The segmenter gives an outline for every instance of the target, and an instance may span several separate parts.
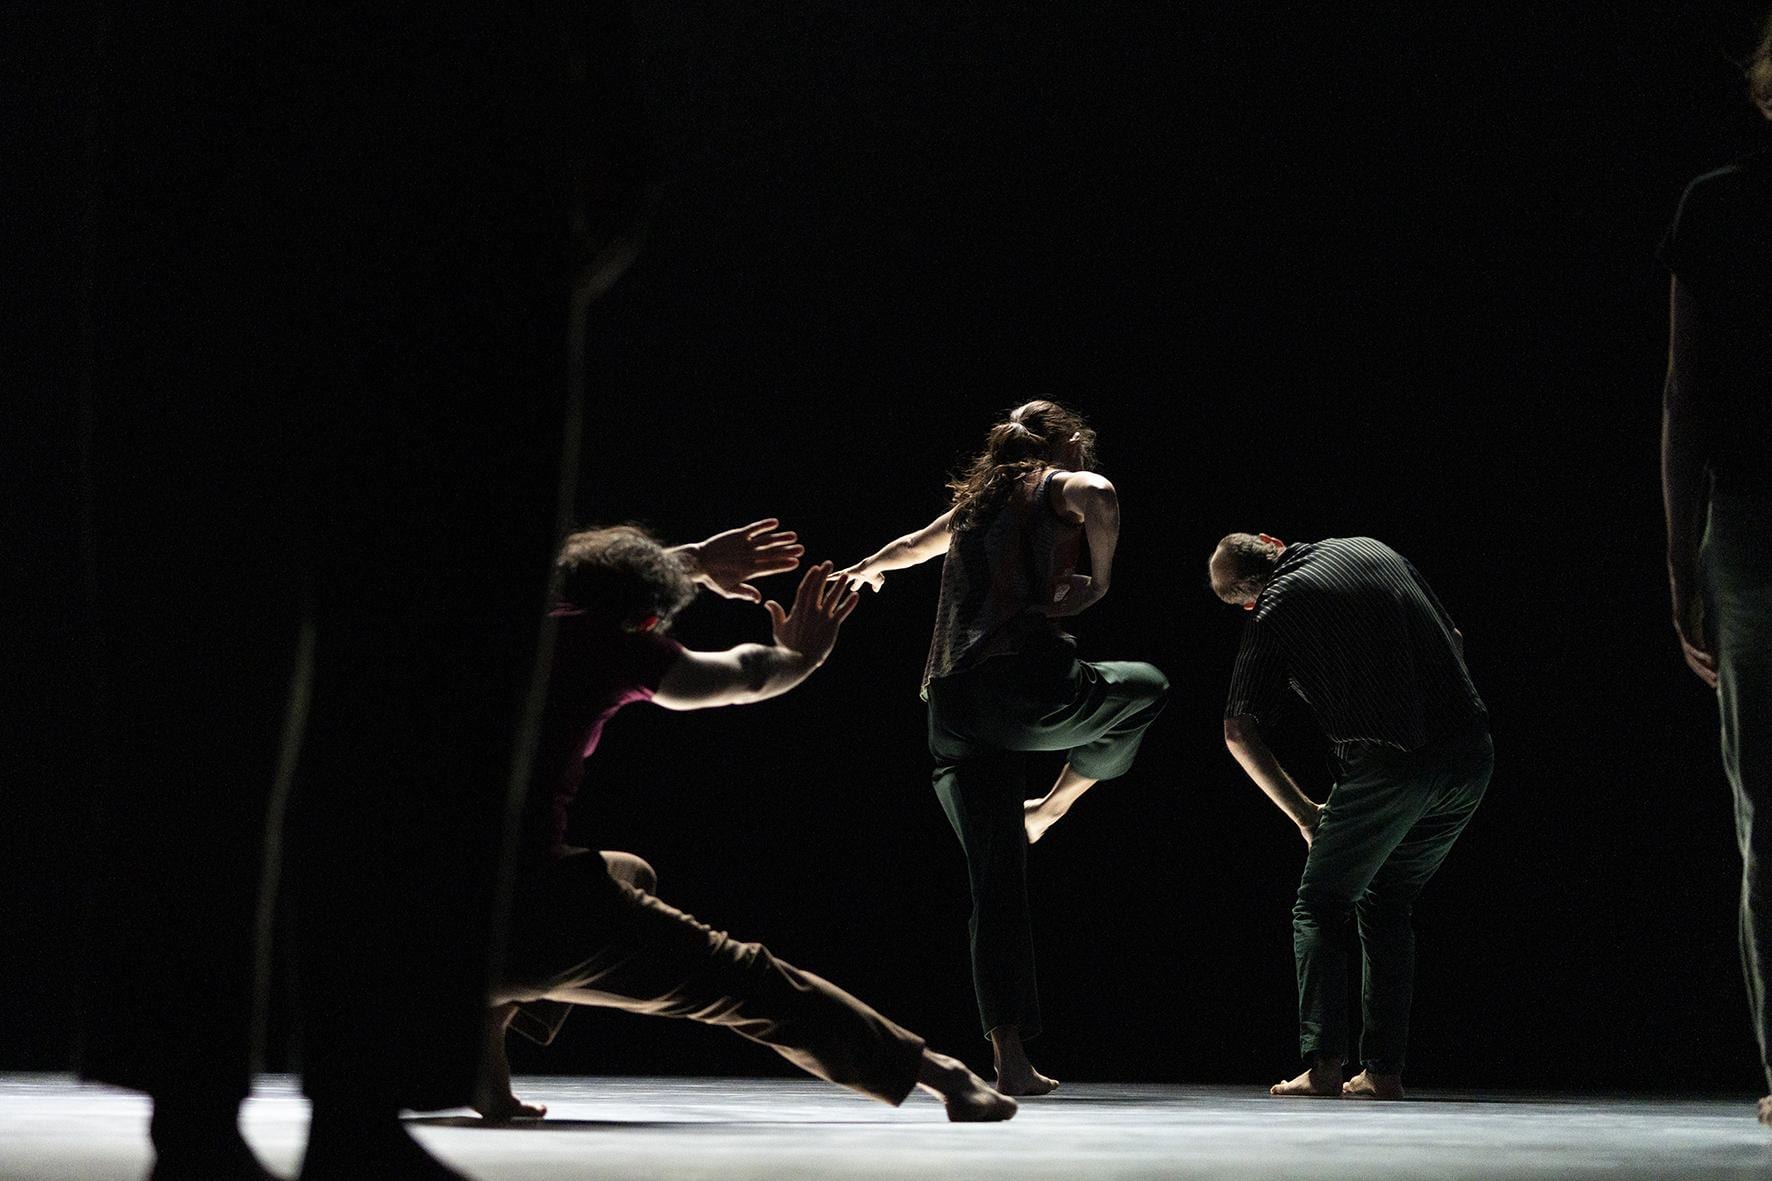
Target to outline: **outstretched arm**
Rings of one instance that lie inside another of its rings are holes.
[[[810,567],[799,586],[791,614],[772,601],[765,604],[773,622],[773,644],[745,644],[721,652],[682,651],[665,674],[651,700],[672,710],[690,710],[757,702],[785,693],[800,683],[823,663],[834,645],[839,628],[858,602],[857,594],[840,581],[830,580],[831,564],[827,562]]]
[[[1251,779],[1298,826],[1307,846],[1312,842],[1321,817],[1322,806],[1311,801],[1283,767],[1265,741],[1255,717],[1237,716],[1225,719],[1224,730],[1226,745]]]
[[[1688,291],[1674,278],[1670,287],[1670,345],[1665,383],[1662,440],[1662,483],[1667,533],[1667,559],[1674,624],[1686,662],[1695,674],[1713,689],[1717,683],[1714,654],[1710,651],[1705,627],[1699,569],[1699,553],[1708,498],[1707,460],[1697,387],[1701,376],[1697,310]]]
[[[866,559],[837,572],[833,577],[842,579],[847,586],[856,587],[863,583],[876,592],[881,588],[885,573],[914,566],[945,554],[950,543],[951,508],[921,529],[897,538]]]
[[[796,569],[804,552],[794,532],[779,530],[779,519],[769,518],[717,534],[704,541],[676,547],[671,550],[697,584],[724,597],[759,602],[762,594],[749,580]]]
[[[1052,479],[1048,494],[1055,512],[1082,523],[1090,556],[1090,576],[1072,575],[1070,586],[1056,602],[1045,609],[1047,615],[1068,616],[1077,614],[1101,599],[1109,590],[1120,525],[1120,509],[1115,486],[1104,477],[1092,472],[1065,472]]]

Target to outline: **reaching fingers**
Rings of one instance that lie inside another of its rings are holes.
[[[751,523],[733,532],[740,532],[749,540],[753,540],[762,535],[776,529],[781,522],[776,518],[766,518]]]
[[[748,583],[741,583],[735,589],[737,596],[753,603],[761,602],[761,595],[759,589]]]
[[[855,609],[859,602],[860,595],[858,591],[852,588],[840,597],[832,617],[840,625]]]
[[[787,615],[779,603],[773,600],[769,600],[763,605],[770,616],[773,629],[777,631],[786,623]]]
[[[804,610],[815,609],[819,606],[822,596],[823,585],[831,571],[831,562],[823,562],[810,567],[803,577],[796,594],[794,609],[796,614]]]

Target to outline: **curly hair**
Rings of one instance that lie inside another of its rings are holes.
[[[1232,533],[1221,539],[1210,562],[1210,577],[1213,591],[1223,602],[1240,606],[1258,597],[1271,578],[1279,557],[1280,549],[1274,544],[1250,533]]]
[[[1749,96],[1764,117],[1772,120],[1772,15],[1769,15],[1762,27],[1760,39],[1746,67]]]
[[[1088,470],[1094,465],[1096,434],[1079,414],[1053,401],[1039,398],[1019,406],[989,430],[985,447],[947,485],[953,496],[950,528],[962,532],[986,520],[1015,482],[1028,473],[1054,464],[1070,448],[1073,452],[1071,461],[1079,470]]]
[[[610,623],[635,626],[651,616],[655,621],[650,630],[663,632],[675,615],[694,597],[695,585],[687,571],[656,537],[640,526],[629,524],[573,532],[563,542],[555,561],[558,602],[564,608],[607,619]]]

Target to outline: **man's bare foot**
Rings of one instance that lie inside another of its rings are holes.
[[[1287,1097],[1339,1097],[1343,1092],[1340,1063],[1331,1061],[1317,1063],[1296,1078],[1270,1086],[1269,1095]]]
[[[918,1084],[941,1098],[946,1106],[948,1119],[953,1122],[996,1122],[1012,1118],[1019,1107],[1015,1100],[993,1089],[962,1063],[951,1057],[924,1050]]]
[[[1758,1104],[1758,1117],[1761,1123],[1772,1125],[1772,1095],[1759,1099]]]
[[[1402,1100],[1405,1096],[1400,1074],[1384,1075],[1375,1074],[1368,1069],[1361,1072],[1342,1085],[1342,1093],[1347,1096],[1383,1100]]]
[[[1037,843],[1048,829],[1064,816],[1064,810],[1051,808],[1046,799],[1024,800],[1024,826],[1029,844]]]

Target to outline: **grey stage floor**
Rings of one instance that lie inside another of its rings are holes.
[[[550,1105],[545,1122],[492,1129],[460,1115],[413,1118],[410,1127],[433,1150],[483,1181],[561,1179],[789,1178],[1060,1179],[1206,1177],[1236,1181],[1331,1174],[1369,1178],[1772,1178],[1772,1132],[1754,1122],[1752,1100],[1664,1100],[1537,1096],[1422,1096],[1401,1104],[1275,1099],[1235,1088],[1072,1084],[1053,1096],[1025,1102],[1018,1118],[1003,1125],[948,1125],[935,1100],[918,1095],[896,1111],[816,1082],[709,1079],[519,1079],[518,1093]],[[77,1084],[64,1076],[0,1075],[0,1178],[94,1181],[142,1178],[146,1167],[146,1101],[127,1093]],[[289,1078],[271,1077],[245,1109],[247,1135],[271,1168],[287,1175],[295,1171],[308,1113]]]

